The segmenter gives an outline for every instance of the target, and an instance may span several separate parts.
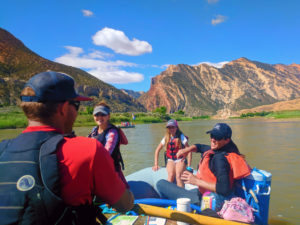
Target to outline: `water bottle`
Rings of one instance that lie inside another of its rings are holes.
[[[191,173],[193,173],[193,168],[188,166],[186,167],[186,171],[187,171]]]

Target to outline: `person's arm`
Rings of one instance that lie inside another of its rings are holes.
[[[188,153],[187,160],[187,166],[190,167],[192,163],[192,153],[190,153],[192,152]]]
[[[200,144],[195,144],[195,145],[197,148],[196,152],[199,153],[203,154],[205,152],[211,149],[210,145]]]
[[[181,177],[185,184],[191,184],[211,191],[216,192],[216,184],[207,182],[198,178],[198,177],[190,172],[186,171],[184,171]]]
[[[162,149],[164,145],[161,143],[157,146],[157,147],[155,151],[154,160],[154,167],[153,165],[152,170],[157,171],[159,169],[158,162],[159,153],[161,149]]]
[[[197,149],[196,145],[192,145],[187,147],[183,149],[181,149],[179,150],[176,155],[178,159],[180,157],[186,158],[184,157],[186,157],[188,153],[192,152],[196,152],[197,150]]]
[[[92,171],[93,175],[93,183],[91,184],[93,189],[93,193],[106,203],[117,209],[117,210],[121,212],[125,212],[129,210],[133,207],[133,202],[134,198],[132,193],[126,187],[119,175],[115,170],[114,164],[112,159],[108,152],[104,149],[102,145],[97,141],[96,145],[97,145],[93,161]]]
[[[112,204],[112,207],[116,209],[119,212],[124,213],[132,209],[134,205],[134,197],[132,193],[129,189],[126,189],[121,197],[116,203]]]
[[[113,129],[110,129],[106,135],[106,143],[104,147],[105,147],[105,148],[109,153],[111,155],[113,151],[117,144],[119,136],[117,130]]]

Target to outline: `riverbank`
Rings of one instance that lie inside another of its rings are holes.
[[[241,114],[239,117],[232,117],[229,119],[234,119],[236,118],[241,119],[245,118],[258,117],[269,118],[276,119],[293,118],[300,118],[300,110],[285,110],[281,111],[273,111],[251,112]]]
[[[148,112],[146,113],[132,113],[127,112],[123,113],[111,113],[111,122],[115,124],[119,124],[122,122],[131,122],[135,124],[156,123],[162,123],[172,118],[178,121],[188,121],[206,119],[211,119],[211,116],[203,116],[191,117],[185,116],[181,114],[165,114]],[[23,128],[27,126],[27,120],[23,112],[19,107],[15,106],[10,106],[8,107],[0,107],[0,129]],[[263,118],[281,119],[290,118],[300,118],[300,110],[294,110],[290,111],[286,110],[285,111],[267,112],[251,112],[242,114],[238,117],[230,117],[230,119],[237,119],[256,118],[254,117]],[[95,124],[92,114],[92,111],[85,108],[81,108],[78,115],[74,125],[75,127],[90,126],[94,126]]]
[[[131,122],[135,124],[156,123],[162,123],[172,118],[178,121],[189,121],[203,119],[210,119],[210,117],[208,116],[188,117],[183,115],[175,114],[170,114],[150,113],[152,112],[144,113],[130,113],[127,112],[123,113],[111,113],[111,122],[114,124],[119,124],[122,122]],[[0,107],[0,129],[23,128],[27,126],[27,120],[22,110],[18,107],[14,106],[8,107]],[[90,126],[94,126],[95,124],[91,111],[84,108],[81,108],[79,112],[78,116],[74,124],[75,127]]]

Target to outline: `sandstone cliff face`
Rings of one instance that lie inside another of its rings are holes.
[[[77,91],[81,94],[95,98],[95,104],[104,99],[111,107],[115,111],[145,111],[145,108],[135,99],[110,85],[105,83],[84,71],[73,67],[53,62],[41,57],[29,49],[19,40],[7,31],[0,28],[0,105],[14,105],[18,103],[20,93],[26,81],[32,76],[37,73],[49,70],[57,71],[66,73],[70,75],[75,79]],[[86,104],[94,104],[92,103],[83,103]]]
[[[279,64],[275,65],[266,64],[249,60],[245,58],[241,58],[224,65],[220,69],[205,64],[201,64],[197,66],[191,66],[182,64],[169,66],[166,70],[159,75],[153,78],[150,90],[138,99],[149,111],[161,106],[166,106],[168,111],[171,112],[182,110],[191,115],[211,115],[216,113],[230,115],[232,111],[255,107],[260,105],[271,104],[279,101],[288,100],[300,97],[300,65],[294,64],[288,66]]]

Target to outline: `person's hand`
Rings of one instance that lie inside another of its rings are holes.
[[[154,165],[152,168],[153,171],[156,171],[160,169],[161,168],[157,165]]]
[[[186,171],[184,171],[181,176],[181,178],[184,182],[186,184],[190,184],[195,185],[198,183],[196,182],[198,178],[194,175],[193,174],[193,173]]]
[[[178,159],[181,158],[181,161],[184,161],[187,155],[187,153],[184,153],[183,149],[182,149],[178,150],[178,151],[176,155]]]

